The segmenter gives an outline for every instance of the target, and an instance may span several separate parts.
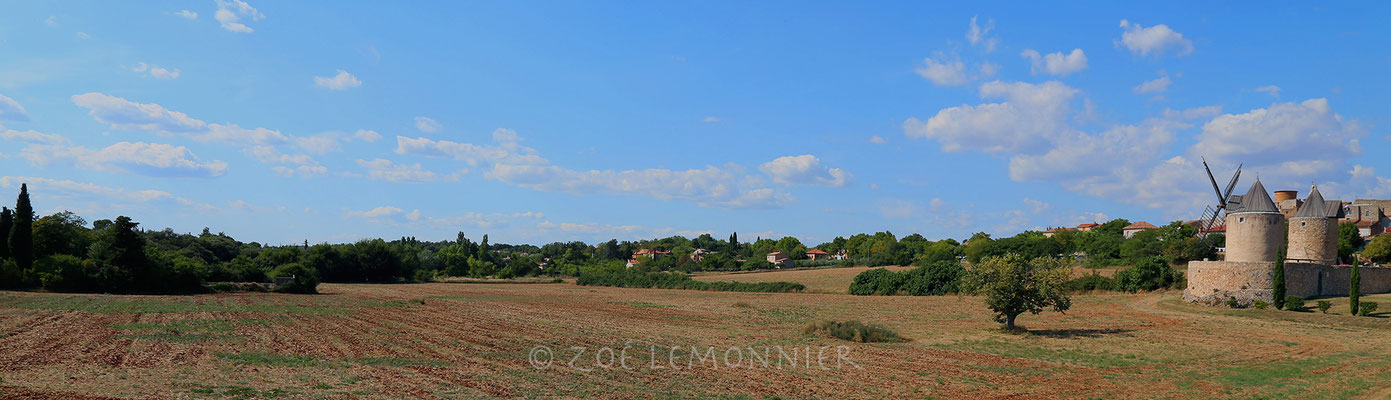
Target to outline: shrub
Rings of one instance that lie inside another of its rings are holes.
[[[1158,257],[1147,257],[1137,262],[1129,268],[1117,272],[1115,278],[1117,289],[1129,292],[1146,291],[1151,291],[1173,286],[1176,282],[1181,280],[1182,275],[1173,270],[1164,260]]]
[[[1284,300],[1284,306],[1285,310],[1294,311],[1303,311],[1305,305],[1305,301],[1302,297],[1296,296],[1287,296]]]
[[[915,296],[942,295],[959,292],[959,282],[964,270],[959,262],[953,261],[936,261],[911,270],[899,273],[904,276],[901,288],[909,294]]]
[[[878,325],[867,325],[859,321],[823,321],[823,322],[810,324],[803,331],[807,334],[819,334],[849,341],[866,343],[873,342],[901,342],[906,340],[895,332]]]
[[[577,285],[586,286],[598,286],[697,290],[741,292],[771,292],[776,293],[799,292],[805,289],[805,285],[789,282],[711,282],[697,281],[682,273],[660,272],[645,272],[628,269],[618,269],[616,270],[600,270],[585,272],[576,280]]]
[[[436,271],[430,270],[416,270],[414,274],[414,280],[420,282],[433,282],[436,276]]]
[[[1374,313],[1378,307],[1378,303],[1372,302],[1360,302],[1358,307],[1359,315],[1364,316],[1369,316]]]
[[[1319,300],[1321,301],[1317,301],[1317,307],[1322,313],[1326,314],[1331,307],[1331,302],[1329,301]]]
[[[1255,300],[1253,303],[1253,307],[1257,309],[1264,309],[1268,307],[1269,305],[1270,304],[1262,300]]]
[[[1233,297],[1228,297],[1230,298],[1226,301],[1226,305],[1230,308],[1241,308],[1241,304]]]
[[[853,295],[876,295],[893,294],[898,291],[899,282],[898,274],[883,268],[877,268],[868,270],[857,275],[853,281],[849,289],[849,293]]]
[[[292,263],[283,265],[274,270],[271,274],[274,277],[283,277],[292,276],[295,278],[288,283],[275,288],[277,292],[308,294],[312,294],[317,293],[317,286],[319,283],[319,277],[317,271],[300,263]]]
[[[1100,275],[1094,271],[1093,274],[1087,275],[1073,279],[1067,282],[1066,286],[1067,290],[1074,292],[1103,291],[1110,291],[1116,289],[1116,283],[1114,279]]]
[[[44,289],[56,292],[98,292],[103,288],[96,276],[95,263],[86,262],[76,257],[69,255],[53,255],[39,259],[35,266],[40,281]]]

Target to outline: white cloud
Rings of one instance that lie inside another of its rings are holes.
[[[849,183],[850,175],[839,168],[828,168],[821,165],[819,158],[812,155],[801,155],[799,156],[784,156],[763,164],[758,168],[763,172],[771,177],[774,182],[786,184],[813,185],[819,185],[835,187],[842,187]]]
[[[197,177],[208,178],[224,175],[228,165],[221,161],[203,162],[190,150],[185,147],[166,144],[137,142],[121,142],[96,150],[74,145],[63,136],[32,131],[21,132],[11,130],[0,134],[4,140],[29,143],[19,155],[37,166],[57,162],[70,163],[81,169],[164,177]]]
[[[84,32],[83,32],[78,31],[75,35],[80,39],[90,39],[91,37],[92,36]]]
[[[57,21],[56,16],[50,16],[44,20],[45,25],[52,27],[57,25]]]
[[[313,79],[316,86],[339,91],[361,86],[361,81],[357,78],[344,70],[339,69],[334,77],[325,77],[315,76]]]
[[[293,138],[293,142],[297,148],[316,154],[325,154],[331,152],[342,150],[339,139],[340,135],[333,133],[328,134],[322,134],[314,136],[298,137]]]
[[[174,15],[187,19],[194,20],[198,18],[198,13],[187,9],[174,13]]]
[[[421,164],[396,164],[389,160],[379,158],[370,161],[361,159],[355,160],[358,165],[368,170],[367,176],[374,180],[383,180],[392,182],[415,183],[423,183],[443,181],[458,181],[463,174],[467,173],[467,170],[462,170],[446,175],[424,169]]]
[[[375,131],[371,130],[358,130],[354,135],[354,137],[365,142],[369,142],[369,143],[377,141],[381,139],[382,135]]]
[[[871,137],[868,141],[873,144],[886,144],[887,140],[880,136],[876,135]]]
[[[164,213],[177,210],[203,213],[218,210],[213,206],[198,202],[160,190],[129,190],[98,185],[91,183],[40,177],[4,176],[0,178],[0,186],[7,189],[16,188],[23,183],[27,183],[35,204],[42,204],[50,210],[68,210],[85,214],[103,214],[108,215],[114,212],[128,212],[135,209]]]
[[[1162,24],[1146,28],[1137,23],[1133,23],[1123,19],[1120,23],[1120,27],[1124,29],[1122,37],[1116,44],[1127,48],[1133,53],[1141,56],[1160,55],[1166,52],[1171,52],[1178,56],[1183,56],[1191,53],[1194,49],[1192,41],[1184,38],[1182,34],[1173,30],[1166,25]]]
[[[579,194],[613,194],[645,196],[662,200],[690,200],[702,206],[729,208],[760,208],[779,207],[793,200],[791,194],[766,186],[764,180],[749,174],[739,165],[727,165],[723,167],[708,166],[702,169],[679,170],[657,169],[629,170],[575,170],[553,165],[530,148],[520,145],[520,139],[513,130],[500,129],[493,132],[494,144],[484,145],[398,136],[396,154],[446,158],[462,161],[470,165],[487,167],[483,177],[539,191]]]
[[[1028,49],[1021,53],[1021,56],[1030,60],[1031,64],[1031,73],[1037,75],[1040,71],[1057,76],[1064,76],[1087,69],[1087,59],[1084,53],[1081,49],[1075,49],[1070,53],[1065,55],[1061,52],[1050,53],[1046,55],[1040,55],[1039,52],[1032,49]]]
[[[989,32],[994,29],[995,23],[993,19],[988,19],[984,28],[977,24],[977,16],[973,16],[970,21],[968,30],[966,37],[972,46],[983,45],[986,52],[993,52],[999,42],[999,38],[988,37]]]
[[[295,167],[278,166],[272,167],[272,171],[278,175],[284,177],[293,177],[298,176],[302,178],[308,178],[327,175],[327,168],[320,165],[300,165]]]
[[[159,79],[178,79],[181,73],[178,69],[171,70],[158,66],[141,62],[132,68],[132,72],[142,73],[142,75]]]
[[[73,101],[78,106],[90,109],[89,114],[100,122],[106,123],[117,129],[128,130],[143,130],[166,134],[181,133],[204,132],[209,128],[205,122],[190,117],[183,113],[168,110],[157,104],[145,104],[133,102],[125,99],[100,93],[93,92],[71,96]]]
[[[443,128],[442,124],[429,117],[419,116],[414,118],[415,127],[422,132],[429,133],[437,132]]]
[[[1270,95],[1275,98],[1279,98],[1280,96],[1281,88],[1277,86],[1273,85],[1268,85],[1253,89],[1254,91],[1266,93]]]
[[[1011,152],[1037,148],[1068,129],[1067,122],[1071,101],[1078,91],[1057,81],[1034,84],[1018,82],[1012,83],[993,81],[981,85],[980,94],[981,98],[1005,98],[1004,102],[982,104],[975,106],[965,105],[943,109],[926,121],[910,118],[904,124],[905,134],[910,137],[934,139],[940,142],[944,151],[978,150],[988,152]]]
[[[972,75],[967,69],[966,65],[959,58],[953,57],[949,58],[945,53],[937,52],[934,56],[925,58],[923,66],[916,69],[916,73],[939,86],[954,86],[963,85],[982,77],[987,77],[994,74],[994,67],[983,67],[980,74]]]
[[[1167,74],[1158,78],[1144,82],[1132,88],[1132,92],[1139,94],[1159,93],[1166,91],[1172,82]]]
[[[541,213],[534,212],[500,213],[482,213],[470,212],[454,216],[439,217],[427,215],[419,209],[408,211],[399,207],[387,205],[363,211],[353,210],[345,210],[344,217],[363,219],[371,222],[392,225],[403,225],[437,227],[445,227],[451,229],[458,229],[462,227],[489,229],[504,227],[519,221],[537,221],[545,216]],[[554,230],[559,226],[548,222],[534,223],[536,225],[529,226],[527,230]],[[566,228],[572,227],[567,224]]]
[[[0,93],[0,121],[10,121],[27,122],[29,119],[27,112],[18,102]]]
[[[254,30],[250,27],[240,22],[242,17],[250,18],[253,21],[259,21],[265,18],[265,16],[246,2],[242,0],[214,0],[218,8],[214,15],[214,19],[218,21],[223,29],[231,32],[240,33],[252,33]]]
[[[1318,166],[1324,162],[1344,159],[1361,153],[1359,140],[1366,132],[1357,122],[1345,122],[1341,116],[1333,112],[1326,99],[1317,98],[1298,103],[1277,103],[1265,109],[1255,109],[1243,114],[1226,114],[1217,117],[1203,126],[1194,148],[1211,161],[1262,166],[1278,165],[1293,172],[1303,169],[1313,168],[1310,172],[1325,169]]]

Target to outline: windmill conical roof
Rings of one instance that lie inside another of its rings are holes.
[[[1236,209],[1230,210],[1229,213],[1279,213],[1278,209],[1264,187],[1258,178],[1247,193],[1240,198],[1241,203],[1237,205]]]
[[[1294,218],[1334,218],[1341,217],[1341,202],[1336,200],[1332,201],[1325,200],[1316,186],[1312,186],[1310,193],[1303,206],[1299,209]]]

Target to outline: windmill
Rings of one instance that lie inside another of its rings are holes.
[[[1219,187],[1210,168],[1204,159],[1203,164],[1215,193],[1218,197],[1218,202],[1214,205],[1208,206],[1205,210],[1200,220],[1199,233],[1205,235],[1213,229],[1218,226],[1223,217],[1223,212],[1234,206],[1239,205],[1241,201],[1241,196],[1237,196],[1233,197],[1231,193],[1238,182],[1242,166],[1240,164],[1224,190]]]

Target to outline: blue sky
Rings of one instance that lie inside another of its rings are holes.
[[[1382,20],[1391,7],[1381,4],[1189,3],[1149,8],[1110,2],[970,7],[916,3],[859,5],[797,2],[606,3],[586,2],[304,3],[230,0],[187,2],[24,2],[8,5],[0,21],[0,185],[10,193],[27,181],[41,214],[70,209],[90,219],[130,215],[146,227],[195,232],[204,227],[264,243],[343,242],[365,237],[449,239],[458,231],[506,242],[624,239],[737,231],[742,239],[794,235],[814,244],[845,234],[880,231],[962,239],[977,231],[1000,234],[1121,217],[1157,223],[1195,217],[1214,200],[1199,161],[1206,156],[1223,180],[1238,163],[1246,163],[1242,192],[1258,174],[1268,188],[1306,189],[1314,181],[1329,198],[1391,197],[1387,106],[1391,91],[1391,38]]]

